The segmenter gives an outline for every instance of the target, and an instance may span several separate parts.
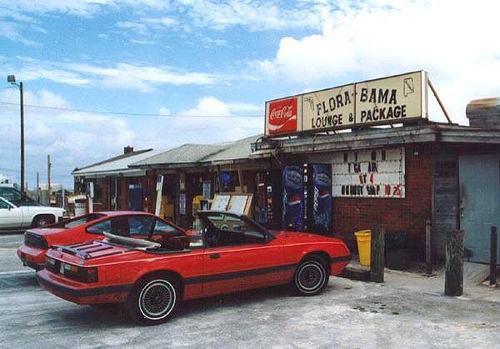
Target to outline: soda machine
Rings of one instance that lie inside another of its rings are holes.
[[[309,164],[305,166],[305,180],[306,204],[305,219],[306,225],[304,230],[325,235],[331,234],[332,228],[332,192],[331,165],[327,164]]]
[[[255,195],[254,216],[255,220],[267,228],[276,230],[282,228],[282,185],[281,170],[277,169],[258,173],[255,178],[256,186]]]
[[[269,229],[280,229],[296,231],[304,231],[327,235],[331,234],[332,220],[332,199],[331,164],[302,164],[300,165],[287,165],[280,169],[257,173],[256,178],[255,205],[255,219]]]
[[[283,168],[283,187],[282,228],[299,231],[305,231],[327,235],[331,234],[332,224],[332,194],[331,165],[327,164],[305,164],[303,165],[290,165]]]

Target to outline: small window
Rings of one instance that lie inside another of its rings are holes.
[[[87,232],[89,233],[96,234],[103,234],[101,233],[106,232],[110,233],[111,231],[111,219],[108,219],[92,225],[87,228]]]
[[[146,237],[148,236],[151,231],[153,224],[153,220],[154,218],[150,216],[129,216],[128,218],[127,216],[129,223],[129,231],[130,235],[140,235]]]
[[[161,220],[157,219],[155,223],[153,234],[158,234],[161,232],[177,232],[181,233],[177,228]]]

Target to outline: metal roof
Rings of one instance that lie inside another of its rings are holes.
[[[139,160],[131,164],[131,167],[148,167],[162,165],[172,165],[193,164],[198,163],[208,156],[221,151],[227,146],[221,145],[195,144],[183,144],[185,145],[158,153],[154,156]]]
[[[252,146],[256,141],[262,137],[262,135],[258,135],[256,136],[248,137],[234,142],[230,144],[223,150],[217,153],[211,155],[207,157],[204,161],[212,164],[222,163],[237,160],[248,159],[252,153]]]
[[[153,156],[159,152],[151,149],[136,151],[118,156],[93,164],[80,169],[75,169],[72,173],[73,176],[85,176],[89,177],[94,176],[114,174],[131,175],[142,175],[142,172],[137,174],[137,169],[128,168],[130,164],[148,157]]]
[[[158,166],[165,167],[179,167],[187,165],[191,167],[197,164],[214,164],[243,159],[248,159],[252,151],[252,144],[262,135],[258,135],[239,140],[234,142],[230,142],[217,144],[185,144],[179,147],[164,151],[151,157],[145,158],[130,165],[132,167],[154,167]]]
[[[108,175],[140,176],[145,174],[145,169],[153,167],[168,167],[172,168],[185,167],[192,167],[198,165],[220,164],[240,160],[248,159],[252,152],[252,144],[256,142],[263,135],[258,135],[231,142],[216,144],[185,144],[175,148],[167,150],[154,150],[150,149],[117,156],[73,171],[72,176],[100,177]]]

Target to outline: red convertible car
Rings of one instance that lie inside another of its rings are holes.
[[[127,236],[137,238],[147,238],[158,234],[159,231],[183,232],[183,230],[172,223],[162,219],[150,213],[131,211],[110,211],[93,213],[77,217],[43,228],[35,228],[27,230],[24,235],[24,243],[17,249],[17,254],[25,266],[28,266],[36,270],[42,269],[45,264],[45,254],[49,246],[56,244],[61,245],[71,244],[75,243],[104,238],[103,232],[108,232],[117,235]]]
[[[189,235],[182,233],[166,233],[159,239],[132,239],[105,233],[106,239],[67,246],[54,246],[46,253],[46,268],[37,272],[37,279],[42,287],[59,297],[78,304],[122,303],[132,319],[142,324],[154,324],[166,321],[174,312],[180,301],[226,293],[281,284],[290,284],[298,294],[307,296],[321,293],[328,284],[330,275],[338,275],[351,259],[350,251],[340,239],[305,233],[284,231],[270,232],[247,217],[233,213],[216,211],[200,211],[195,226],[198,230]]]

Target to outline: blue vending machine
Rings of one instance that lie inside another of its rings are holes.
[[[295,165],[288,165],[283,168],[282,173],[283,196],[282,197],[282,229],[286,230],[301,231],[304,229],[304,189],[303,166]]]
[[[308,164],[305,168],[306,175],[304,176],[306,183],[307,202],[306,213],[306,229],[310,232],[326,235],[332,235],[332,187],[331,164]]]

